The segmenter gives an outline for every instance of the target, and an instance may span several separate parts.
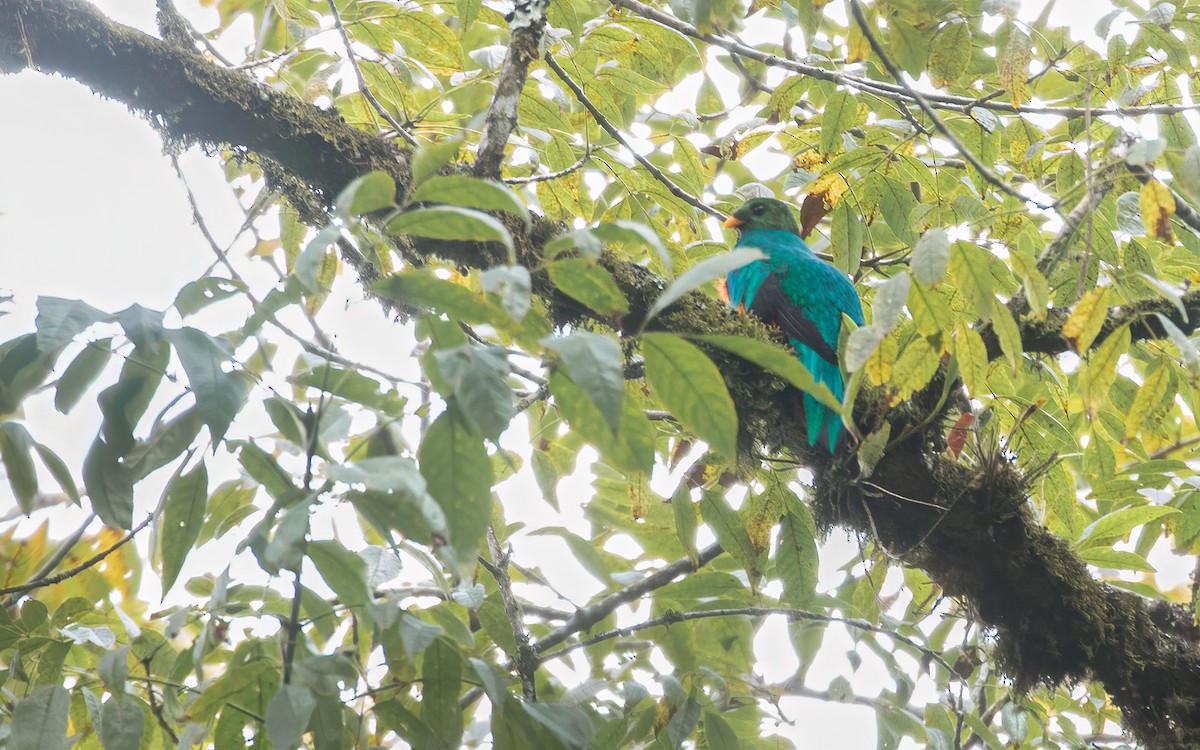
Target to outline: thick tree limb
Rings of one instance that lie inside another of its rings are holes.
[[[208,62],[190,46],[183,48],[110,20],[84,0],[0,0],[0,73],[13,73],[29,67],[75,79],[96,93],[119,101],[149,117],[167,137],[186,142],[229,144],[269,157],[331,200],[352,179],[375,169],[390,173],[401,184],[407,184],[407,155],[375,135],[350,127],[337,113],[323,110],[256,82],[251,77]]]
[[[754,444],[767,444],[813,467],[817,477],[817,510],[824,521],[875,534],[886,548],[909,550],[905,560],[924,569],[950,595],[961,596],[985,623],[998,629],[1001,665],[1021,685],[1094,676],[1124,712],[1127,726],[1150,748],[1200,745],[1200,636],[1186,609],[1144,599],[1099,583],[1065,542],[1041,528],[1029,512],[1024,476],[1000,455],[971,469],[941,456],[941,425],[928,417],[939,409],[940,381],[908,403],[888,409],[863,394],[855,414],[860,425],[871,427],[888,420],[906,439],[890,446],[869,480],[887,492],[872,496],[851,467],[823,462],[809,452],[794,391],[742,360],[713,353],[737,405],[746,455]],[[185,49],[111,22],[81,0],[0,0],[0,73],[32,68],[66,75],[153,118],[168,139],[228,145],[258,153],[314,220],[342,187],[356,176],[377,169],[387,171],[406,190],[408,155],[374,135],[351,128],[338,117],[209,62],[189,46]],[[748,318],[733,316],[717,301],[693,292],[654,320],[655,329],[686,333],[701,330],[770,339],[769,329]],[[665,284],[644,268],[605,256],[603,261],[629,300],[630,312],[617,326],[635,331]],[[1110,312],[1109,328],[1130,321],[1138,338],[1159,336],[1150,310],[1165,312],[1191,332],[1200,320],[1200,298],[1185,294],[1188,323],[1167,303],[1156,300]],[[611,610],[642,595],[635,585],[585,608],[532,647],[541,652],[596,624]],[[501,259],[495,248],[440,241],[407,250],[418,255],[436,255],[467,266],[484,267]],[[586,309],[556,294],[546,279],[537,277],[534,290],[547,300],[550,319],[561,326],[591,315]],[[1061,322],[1052,314],[1042,326],[1025,330],[1026,351],[1062,352]],[[519,259],[534,268],[541,261],[541,246],[561,229],[542,220],[518,240]],[[674,577],[693,568],[669,566],[660,573]],[[829,70],[821,76],[861,85]],[[614,0],[629,8],[637,0]],[[908,431],[928,421],[932,427]]]

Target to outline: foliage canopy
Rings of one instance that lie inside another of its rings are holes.
[[[1193,127],[1200,21],[1196,5],[1115,1],[1091,31],[997,0],[893,0],[833,2],[523,0],[506,15],[491,4],[338,0],[214,0],[180,10],[160,0],[157,36],[114,24],[82,0],[0,0],[0,73],[32,67],[69,76],[151,118],[171,151],[197,144],[213,150],[248,214],[239,238],[212,243],[213,268],[178,292],[171,310],[100,310],[79,299],[41,298],[24,334],[0,344],[0,459],[21,513],[53,515],[57,503],[80,503],[96,515],[65,541],[6,522],[0,638],[0,741],[6,748],[82,748],[235,747],[770,748],[791,746],[785,701],[800,697],[872,707],[880,746],[1065,748],[1128,741],[1154,748],[1200,746],[1200,655],[1194,592],[1159,586],[1150,558],[1173,565],[1200,545],[1197,402],[1200,241],[1200,152]],[[841,407],[764,325],[724,310],[711,283],[754,251],[729,252],[717,220],[747,198],[767,194],[792,198],[811,246],[856,280],[869,322],[842,337],[855,446],[833,460],[806,445],[799,392]],[[396,341],[418,341],[410,375],[339,355],[331,291],[351,287],[396,320]],[[52,431],[23,416],[36,398],[66,413],[95,400],[101,417],[86,457],[59,456]],[[860,556],[818,583],[820,543],[833,527],[854,533]],[[590,579],[581,595],[559,592],[563,571],[524,550],[550,538]],[[184,565],[232,534],[245,563],[187,579]],[[831,682],[806,674],[836,632],[855,646]],[[783,620],[768,661],[797,664],[787,679],[767,681],[755,634]],[[850,678],[866,658],[888,675],[881,689],[856,694]],[[158,610],[148,573],[179,603]],[[591,495],[559,494],[590,474]]]

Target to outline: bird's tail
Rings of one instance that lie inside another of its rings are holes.
[[[844,431],[840,415],[819,402],[816,398],[806,393],[804,397],[805,415],[808,441],[811,446],[821,442],[831,454],[835,453],[839,439]],[[800,345],[796,347],[799,359],[812,374],[817,381],[826,385],[840,401],[844,396],[844,380],[839,366],[829,362],[806,346]]]

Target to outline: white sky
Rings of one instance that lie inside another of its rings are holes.
[[[16,295],[0,322],[0,342],[32,330],[35,298],[44,295],[81,299],[106,311],[116,311],[136,302],[154,309],[167,309],[179,288],[200,276],[212,262],[210,248],[193,224],[186,196],[152,127],[118,103],[102,100],[77,83],[26,71],[16,76],[0,76],[0,101],[9,102],[10,116],[0,119],[0,289]],[[413,372],[411,335],[402,333],[348,282],[339,287],[320,316],[327,329],[337,333],[341,353],[395,373]],[[876,742],[874,713],[869,708],[790,698],[782,704],[795,725],[779,729],[802,747],[874,748]],[[63,455],[69,466],[78,467],[99,421],[98,409],[86,399],[68,419],[55,413],[48,397],[31,400],[26,416],[34,436]],[[183,156],[184,169],[199,198],[206,219],[221,244],[231,239],[242,219],[217,161],[193,150]],[[837,674],[851,678],[857,689],[870,696],[884,683],[877,658],[860,648],[865,664],[854,676],[844,656],[854,644],[834,627],[807,684],[820,689]],[[593,580],[581,575],[577,584],[560,542],[525,537],[517,543],[518,559],[545,567],[582,600],[596,589]],[[756,642],[767,682],[783,679],[796,667],[789,648],[782,659],[770,644],[787,638],[783,621],[769,622]],[[154,33],[154,0],[105,0],[97,4],[116,19]],[[547,510],[524,483],[509,481],[506,485],[510,517],[543,523]],[[837,567],[857,556],[857,547],[838,534],[822,549],[822,581],[837,582]],[[585,496],[587,474],[563,484],[564,524],[584,530],[578,505]],[[1104,4],[1078,1],[1059,3],[1054,16],[1090,30]],[[234,541],[229,538],[192,557],[180,580],[202,572],[218,572],[207,561],[228,559]],[[74,529],[86,514],[71,510],[53,514],[51,535],[59,538]],[[158,502],[157,487],[139,485],[135,521]],[[513,449],[526,441],[524,422],[518,418],[503,442]],[[245,582],[267,584],[267,575],[250,562],[237,573]],[[189,2],[179,5],[203,29],[211,15]],[[0,485],[0,516],[7,512],[12,502],[7,483]],[[241,323],[236,317],[224,322],[209,318],[212,332]],[[26,532],[43,521],[44,513],[22,524]],[[337,522],[339,533],[354,534],[351,523]],[[241,263],[239,268],[252,276],[258,263]],[[292,359],[281,355],[277,366],[286,372]],[[270,432],[261,420],[248,431]],[[417,578],[422,572],[411,567],[405,572]],[[218,476],[233,476],[234,470],[227,467]]]

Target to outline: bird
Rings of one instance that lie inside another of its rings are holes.
[[[746,201],[723,225],[739,232],[735,248],[756,248],[766,256],[728,272],[724,280],[722,296],[732,308],[752,315],[783,330],[801,363],[840,400],[844,399],[845,385],[837,354],[843,313],[860,326],[865,324],[861,301],[853,284],[846,274],[816,256],[800,236],[797,224],[788,205],[777,199],[761,197]],[[808,444],[819,445],[833,455],[844,432],[841,416],[807,393],[803,396]]]

